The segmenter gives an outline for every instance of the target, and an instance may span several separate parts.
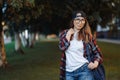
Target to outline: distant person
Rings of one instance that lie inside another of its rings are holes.
[[[102,61],[102,56],[99,49],[98,48],[98,47],[95,47],[95,57],[94,62],[89,62],[87,58],[86,51],[86,43],[93,42],[95,46],[96,46],[96,41],[93,37],[91,33],[90,27],[86,17],[86,14],[82,11],[75,11],[73,14],[73,18],[70,25],[70,28],[65,30],[60,33],[59,38],[60,36],[59,47],[60,49],[63,53],[62,54],[60,66],[60,80],[94,80],[93,76],[91,72],[91,70],[97,67],[99,63],[103,62]]]

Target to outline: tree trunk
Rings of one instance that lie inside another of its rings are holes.
[[[22,34],[20,35],[21,41],[23,46],[26,47],[27,45],[27,41],[24,35]]]
[[[21,47],[21,41],[19,33],[15,33],[15,51],[17,52],[21,52],[19,53],[24,54],[24,52]]]
[[[6,54],[4,45],[3,32],[1,32],[0,35],[0,55],[1,63],[0,64],[1,66],[5,66],[7,63]]]
[[[35,41],[36,33],[30,33],[29,36],[29,46],[30,48],[34,47]]]

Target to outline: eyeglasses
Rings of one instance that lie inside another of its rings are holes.
[[[85,19],[75,19],[74,18],[75,22],[84,23],[85,23]]]

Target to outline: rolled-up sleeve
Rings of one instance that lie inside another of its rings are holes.
[[[65,30],[59,34],[59,48],[61,51],[65,51],[69,46],[70,44],[66,38],[66,36],[67,30]]]

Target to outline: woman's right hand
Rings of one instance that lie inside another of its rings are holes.
[[[66,36],[66,38],[69,42],[70,41],[71,35],[75,34],[74,33],[74,29],[72,28],[70,28],[67,33]]]

